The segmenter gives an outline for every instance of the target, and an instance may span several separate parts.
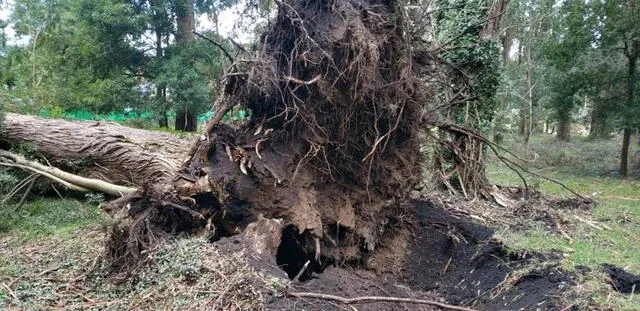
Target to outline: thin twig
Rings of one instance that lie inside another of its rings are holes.
[[[292,284],[298,281],[298,280],[307,269],[310,263],[310,260],[307,260],[307,261],[295,277],[290,281],[288,283],[285,288],[285,290],[289,288],[291,284]]]
[[[419,299],[395,297],[371,296],[365,296],[353,298],[346,298],[339,296],[327,294],[306,292],[289,292],[288,295],[300,298],[313,298],[337,301],[348,305],[358,303],[385,302],[391,302],[410,303],[431,305],[439,307],[443,309],[466,311],[475,311],[475,309],[466,308],[433,301]]]
[[[206,36],[195,31],[192,31],[195,35],[211,43],[220,49],[230,61],[232,63],[234,63],[234,59],[221,44]]]
[[[7,289],[7,290],[10,295],[18,302],[19,302],[19,300],[17,296],[13,290],[8,286],[4,283],[1,284]]]
[[[29,185],[23,194],[17,206],[14,210],[15,211],[17,211],[22,207],[26,200],[39,176],[37,175],[30,183]]]

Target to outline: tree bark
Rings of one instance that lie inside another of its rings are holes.
[[[194,5],[193,0],[178,0],[176,4],[175,8],[177,27],[177,33],[176,40],[179,45],[185,45],[189,44],[194,41],[195,37],[194,30],[195,32],[195,18]]]
[[[562,109],[558,111],[558,121],[557,138],[560,140],[564,141],[568,141],[570,140],[571,124],[570,112],[564,109]]]
[[[73,171],[83,176],[103,180],[113,184],[139,186],[146,182],[162,179],[170,178],[180,166],[180,161],[186,152],[189,142],[189,138],[180,138],[169,133],[153,132],[125,127],[112,122],[94,121],[81,121],[73,122],[56,119],[47,119],[31,116],[7,113],[0,140],[10,146],[30,145],[53,165]]]
[[[193,0],[181,0],[176,3],[175,9],[176,15],[177,32],[176,39],[178,45],[184,48],[189,46],[195,39],[195,16]],[[176,113],[175,130],[190,132],[195,132],[197,129],[197,118],[191,106],[187,105]]]
[[[621,154],[621,160],[620,165],[619,172],[622,177],[627,177],[628,175],[628,157],[631,134],[631,130],[629,128],[625,128],[623,131],[623,138]]]
[[[168,127],[167,107],[166,92],[166,86],[160,82],[156,87],[156,98],[160,107],[159,127]],[[162,37],[162,33],[159,25],[156,30],[156,58],[161,59],[163,56]]]
[[[175,125],[175,129],[178,130],[188,132],[193,132],[197,131],[197,115],[192,111],[185,109],[177,111],[179,112],[176,114]]]
[[[484,26],[480,34],[481,39],[485,40],[489,40],[496,39],[499,35],[499,28],[502,17],[506,11],[508,5],[511,0],[501,0],[493,2],[493,3],[487,12],[487,18]]]
[[[624,53],[627,58],[628,71],[627,78],[627,97],[626,108],[631,111],[633,104],[636,80],[636,63],[637,59],[640,54],[640,40],[632,42]],[[623,136],[623,143],[621,152],[619,172],[622,177],[628,177],[628,155],[631,132],[630,123],[633,121],[625,120],[625,126]],[[633,115],[630,111],[625,114],[627,117]]]

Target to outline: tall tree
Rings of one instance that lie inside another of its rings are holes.
[[[558,125],[557,138],[568,142],[570,138],[572,118],[572,112],[576,107],[576,94],[584,88],[585,74],[584,70],[587,59],[582,56],[593,48],[597,40],[594,25],[597,21],[591,5],[581,0],[569,0],[564,2],[558,7],[558,11],[553,13],[556,18],[556,22],[552,24],[551,33],[545,45],[545,53],[555,73],[552,79],[552,90],[554,96],[550,106],[553,107]]]
[[[177,30],[176,40],[180,50],[182,61],[187,66],[191,66],[194,59],[189,59],[189,55],[185,55],[187,50],[191,48],[195,38],[195,9],[193,0],[175,0],[175,10]],[[197,130],[197,119],[195,109],[191,103],[185,101],[184,103],[178,103],[180,106],[176,115],[175,126],[176,130],[188,131],[192,132]],[[186,87],[189,88],[192,81],[189,81],[189,76],[185,74],[189,71],[181,71],[182,75],[180,78],[186,83]]]
[[[623,134],[619,171],[620,175],[624,177],[628,176],[628,161],[631,135],[640,125],[640,107],[636,94],[636,87],[638,83],[637,74],[638,59],[640,58],[640,25],[638,22],[640,19],[640,8],[637,1],[629,0],[611,0],[600,4],[603,14],[601,15],[607,18],[601,18],[602,28],[602,44],[603,50],[610,51],[610,53],[620,53],[624,56],[626,68],[625,82],[625,98],[620,106],[621,118],[622,121],[621,126]]]

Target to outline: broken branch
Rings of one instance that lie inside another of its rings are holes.
[[[113,184],[101,180],[83,177],[66,172],[54,167],[48,167],[34,161],[28,160],[21,156],[4,150],[0,150],[0,158],[4,161],[0,161],[0,165],[24,169],[51,179],[63,185],[72,190],[83,192],[93,191],[97,191],[112,195],[120,196],[127,193],[135,192],[137,189]]]

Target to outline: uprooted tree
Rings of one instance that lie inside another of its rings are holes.
[[[225,87],[215,106],[217,110],[201,137],[192,148],[175,178],[162,183],[148,183],[137,193],[112,203],[128,207],[130,219],[114,231],[111,246],[116,265],[123,266],[137,259],[158,232],[192,231],[207,227],[215,238],[237,233],[261,215],[266,218],[283,218],[287,227],[286,234],[294,234],[306,259],[289,263],[290,272],[296,273],[307,259],[312,260],[312,270],[334,259],[353,261],[361,260],[364,252],[373,251],[386,228],[392,226],[402,212],[396,204],[420,178],[419,131],[423,106],[426,100],[425,88],[415,72],[419,67],[403,26],[406,15],[396,1],[373,3],[366,1],[278,1],[278,15],[272,29],[261,37],[260,47],[253,57],[236,61],[225,78]],[[237,129],[219,123],[223,115],[234,105],[242,105],[251,110],[251,120]]]
[[[124,210],[129,216],[114,228],[108,246],[114,269],[127,270],[142,259],[144,252],[158,236],[183,232],[208,234],[212,240],[240,232],[259,218],[278,218],[284,220],[282,239],[294,240],[297,247],[283,264],[291,275],[297,274],[307,260],[312,261],[309,271],[318,270],[332,261],[361,262],[386,235],[391,235],[406,212],[400,203],[421,179],[420,131],[434,125],[448,129],[436,116],[437,109],[424,110],[425,104],[434,101],[435,91],[426,81],[443,61],[425,40],[423,23],[432,14],[401,2],[360,0],[339,1],[307,0],[303,1],[277,0],[278,14],[269,30],[261,36],[254,54],[236,60],[225,75],[223,91],[214,104],[215,114],[174,172],[146,177],[138,190],[107,204],[107,210]],[[251,110],[251,120],[236,128],[219,123],[225,113],[239,105]],[[450,107],[461,99],[456,95],[438,107]],[[450,128],[457,135],[473,136],[457,127]],[[482,147],[473,141],[475,152]],[[459,142],[455,147],[465,149]]]
[[[236,60],[225,80],[224,93],[217,99],[216,112],[173,180],[162,183],[148,183],[140,192],[113,203],[128,207],[130,219],[114,231],[110,247],[117,266],[127,266],[130,260],[136,260],[158,232],[190,231],[208,228],[214,238],[237,233],[261,215],[266,218],[281,218],[285,220],[286,232],[298,240],[304,258],[287,263],[290,273],[297,273],[307,259],[312,261],[311,271],[333,260],[360,261],[365,252],[373,251],[381,238],[403,212],[396,204],[420,178],[419,132],[423,107],[428,95],[416,72],[425,59],[417,59],[411,45],[404,25],[406,14],[398,2],[338,1],[278,1],[278,15],[272,28],[262,36],[258,51],[250,58]],[[237,129],[219,123],[223,114],[235,105],[242,105],[251,110],[251,120]]]

